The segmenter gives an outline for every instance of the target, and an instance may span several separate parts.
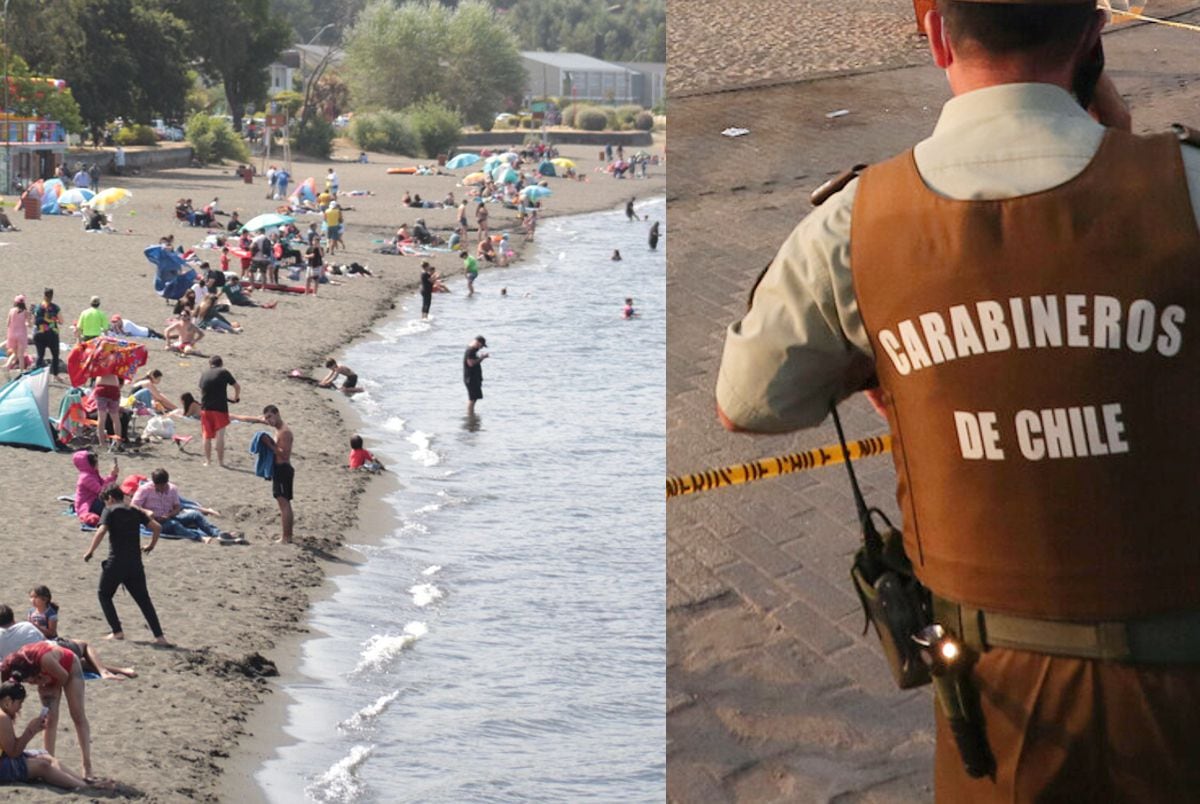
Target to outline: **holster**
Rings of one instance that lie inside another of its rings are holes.
[[[883,544],[882,554],[876,557],[866,545],[857,551],[851,571],[851,577],[863,608],[867,623],[872,624],[880,639],[886,659],[896,682],[901,689],[909,689],[931,683],[929,669],[921,659],[919,646],[911,639],[917,631],[932,621],[930,595],[915,577],[903,548],[901,534],[889,526],[879,536]]]

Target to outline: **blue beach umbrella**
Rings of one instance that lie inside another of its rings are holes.
[[[248,231],[257,231],[277,228],[294,222],[293,217],[276,213],[267,213],[255,217],[249,221],[244,225],[243,230]]]
[[[463,153],[455,156],[446,163],[445,167],[452,170],[470,166],[481,160],[481,158],[478,154],[470,153]]]
[[[529,200],[535,201],[541,198],[552,195],[552,191],[548,188],[538,185],[534,185],[523,188],[520,193],[520,196]]]

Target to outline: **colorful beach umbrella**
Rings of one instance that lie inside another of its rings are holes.
[[[452,158],[446,163],[445,167],[452,170],[470,166],[481,160],[480,155],[473,153],[461,153]]]
[[[515,152],[508,151],[504,153],[499,155],[500,159],[507,161],[511,163],[514,163],[520,159],[520,155]]]
[[[73,188],[63,192],[58,198],[59,205],[72,205],[77,207],[92,200],[96,194],[90,190],[83,188]]]
[[[102,211],[106,211],[117,207],[129,201],[132,197],[132,193],[125,188],[113,187],[102,191],[94,196],[89,203],[95,209]]]
[[[476,172],[466,176],[463,180],[463,185],[485,184],[487,180],[487,175],[483,172]]]
[[[537,200],[544,197],[550,196],[552,192],[549,188],[538,185],[534,185],[523,188],[520,193],[520,196],[528,200]]]
[[[564,157],[561,157],[550,160],[557,168],[564,169],[572,169],[576,168],[576,163],[570,159]]]
[[[294,218],[290,216],[276,213],[266,213],[255,217],[246,223],[243,227],[243,231],[262,231],[277,228],[294,222]]]

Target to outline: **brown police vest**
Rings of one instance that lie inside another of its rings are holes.
[[[858,303],[870,337],[889,413],[906,548],[921,580],[937,594],[978,607],[1044,618],[1117,619],[1200,607],[1200,236],[1192,213],[1178,141],[1170,135],[1143,138],[1109,130],[1089,167],[1066,184],[1039,193],[997,201],[958,201],[939,196],[923,183],[910,152],[869,169],[860,180],[852,218],[851,259]]]

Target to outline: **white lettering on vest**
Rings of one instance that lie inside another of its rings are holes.
[[[1043,297],[1034,296],[1029,299],[1033,326],[1035,343],[1039,347],[1053,346],[1059,348],[1062,344],[1062,337],[1057,304],[1057,297],[1053,295],[1048,295]]]
[[[1071,347],[1086,347],[1090,345],[1085,330],[1087,323],[1087,316],[1083,313],[1087,302],[1086,296],[1077,294],[1069,294],[1064,297],[1067,340],[1067,345]]]
[[[948,360],[953,360],[956,356],[952,342],[948,336],[945,321],[938,312],[923,313],[919,318],[929,351],[935,364],[939,364]]]
[[[950,315],[956,351],[960,358],[972,354],[983,354],[985,350],[965,305],[956,305],[949,308]]]
[[[998,444],[1000,436],[997,426],[997,417],[994,412],[986,411],[975,412],[963,411],[954,411],[955,425],[962,457],[969,460],[985,459],[990,460],[1004,460],[1004,453]]]
[[[988,352],[1002,351],[1011,348],[1011,338],[1005,323],[1004,309],[1000,304],[994,301],[980,301],[976,306],[984,343]]]
[[[1163,309],[1160,324],[1164,333],[1157,338],[1157,351],[1164,356],[1171,357],[1177,354],[1181,345],[1181,332],[1178,325],[1183,323],[1185,316],[1185,310],[1179,305],[1169,305]]]
[[[906,352],[912,365],[913,370],[929,367],[932,363],[911,320],[903,320],[897,326]]]
[[[1093,329],[1093,344],[1095,348],[1119,349],[1121,344],[1120,327],[1121,307],[1120,303],[1116,298],[1108,296],[1096,296],[1094,300]]]
[[[1026,323],[1023,300],[1020,298],[1011,298],[1009,301],[1012,315],[1011,319],[1016,342],[1020,349],[1030,349],[1031,343]]]
[[[1024,459],[1037,461],[1049,458],[1095,457],[1129,452],[1129,445],[1124,436],[1124,426],[1120,419],[1122,411],[1119,402],[1105,405],[1035,410],[1022,410],[1016,413],[1014,421],[1019,448]]]
[[[1147,351],[1152,344],[1154,332],[1155,307],[1149,300],[1140,299],[1135,301],[1130,305],[1126,336],[1126,342],[1129,349],[1139,353]]]
[[[898,352],[900,345],[894,334],[890,331],[885,329],[879,332],[878,338],[886,353],[891,360],[897,371],[901,376],[909,374],[911,370],[911,366],[906,356]]]

